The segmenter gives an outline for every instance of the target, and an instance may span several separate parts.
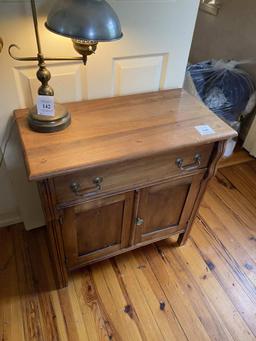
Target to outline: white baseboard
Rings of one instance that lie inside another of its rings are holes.
[[[9,226],[14,224],[21,223],[22,221],[21,217],[15,212],[10,212],[8,213],[0,214],[0,228],[3,227]]]

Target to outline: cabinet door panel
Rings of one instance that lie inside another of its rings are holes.
[[[75,223],[77,227],[78,247],[78,252],[79,256],[104,248],[119,244],[121,240],[122,225],[124,205],[123,201],[97,208],[82,212],[76,216],[75,220],[76,219]]]
[[[179,180],[166,182],[165,183],[146,188],[141,191],[138,209],[138,218],[136,228],[136,243],[142,242],[151,239],[155,239],[164,237],[176,232],[184,228],[192,209],[196,197],[199,190],[199,184],[203,176],[202,174],[188,177]]]
[[[73,207],[69,207],[64,210],[64,221],[62,230],[67,264],[70,268],[75,267],[80,264],[93,261],[93,260],[110,254],[128,245],[130,230],[132,213],[133,193],[127,193],[108,198],[104,198],[78,205]]]
[[[152,232],[166,228],[168,226],[178,225],[185,201],[189,190],[190,184],[183,184],[175,186],[171,183],[167,185],[166,184],[152,187],[145,191],[146,193],[146,198],[145,203],[142,210],[144,211],[145,223],[143,226],[142,231],[143,234]]]

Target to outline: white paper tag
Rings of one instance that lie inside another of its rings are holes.
[[[201,135],[210,135],[215,133],[215,132],[210,126],[206,125],[198,125],[200,126],[195,126],[195,128],[200,134]]]
[[[223,156],[226,157],[230,157],[232,155],[237,142],[237,141],[233,139],[229,139],[226,144]]]
[[[38,95],[37,100],[37,109],[38,115],[54,116],[55,112],[54,103],[54,96],[50,96]]]

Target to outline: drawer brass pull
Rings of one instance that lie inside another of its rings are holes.
[[[199,168],[201,164],[201,156],[198,152],[194,157],[194,162],[192,163],[187,165],[183,165],[183,159],[181,158],[177,158],[176,161],[176,165],[183,171],[190,171]]]
[[[92,181],[95,186],[91,188],[83,189],[81,189],[81,187],[80,183],[76,182],[75,181],[71,183],[70,187],[73,193],[77,196],[88,196],[96,194],[103,189],[102,188],[103,177],[95,177]],[[89,192],[91,190],[94,189],[94,190],[95,191]]]

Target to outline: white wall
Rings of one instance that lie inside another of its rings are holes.
[[[111,0],[110,2],[118,14],[123,28],[124,38],[117,42],[100,44],[95,56],[90,57],[86,68],[79,63],[54,63],[48,65],[53,77],[51,84],[55,90],[57,101],[67,101],[112,96],[121,94],[169,88],[182,87],[198,6],[200,0]],[[22,55],[32,55],[36,53],[36,48],[32,24],[29,1],[18,1],[0,2],[0,35],[4,39],[5,49],[0,55],[0,68],[1,80],[0,84],[1,104],[0,118],[1,122],[0,137],[2,138],[6,130],[7,124],[14,108],[27,107],[33,104],[38,84],[35,78],[36,65],[32,63],[21,63],[14,61],[8,56],[6,47],[12,43],[16,43],[22,48],[18,53]],[[28,183],[26,176],[20,145],[16,131],[14,131],[5,157],[6,169],[1,170],[0,175],[1,192],[0,197],[0,226],[2,221],[6,224],[21,219],[28,229],[39,226],[44,223],[36,187],[34,183]],[[44,0],[36,2],[39,9],[40,28],[43,48],[46,55],[74,55],[72,44],[69,39],[57,36],[47,31],[43,25],[48,8],[51,1]]]

